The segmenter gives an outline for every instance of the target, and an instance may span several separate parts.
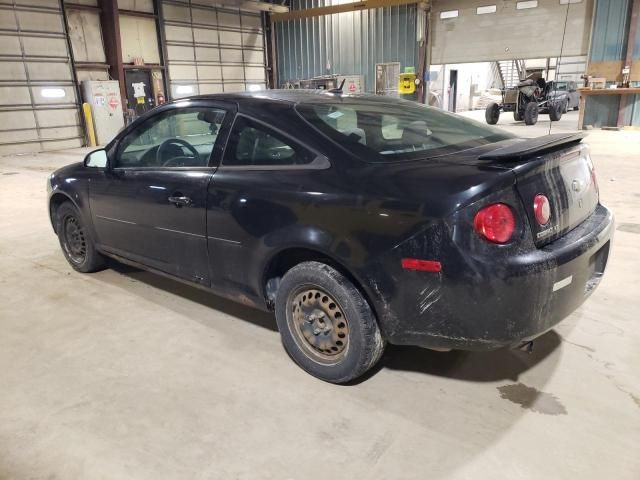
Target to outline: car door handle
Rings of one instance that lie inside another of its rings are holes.
[[[168,196],[168,201],[178,207],[187,206],[191,205],[192,201],[190,197],[184,196],[170,196],[169,198]]]

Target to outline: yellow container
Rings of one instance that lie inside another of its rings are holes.
[[[399,75],[399,84],[398,91],[400,95],[408,95],[412,94],[416,92],[416,78],[417,78],[415,73],[403,73]]]

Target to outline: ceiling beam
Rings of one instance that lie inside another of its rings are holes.
[[[212,5],[231,8],[239,8],[254,11],[261,11],[275,13],[285,13],[289,11],[289,7],[281,4],[270,3],[266,1],[256,0],[217,0],[212,3]]]
[[[311,8],[299,10],[294,10],[284,13],[271,13],[271,20],[274,22],[283,21],[327,15],[346,12],[351,12],[392,6],[414,4],[419,3],[423,0],[364,0],[362,1],[322,7]]]

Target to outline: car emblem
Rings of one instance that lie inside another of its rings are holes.
[[[577,179],[574,179],[572,182],[571,187],[574,192],[578,193],[582,190],[583,186],[583,182]]]

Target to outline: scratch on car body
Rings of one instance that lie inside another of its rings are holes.
[[[421,315],[426,311],[441,298],[441,291],[439,286],[433,287],[426,286],[420,293],[418,299],[418,309]]]

